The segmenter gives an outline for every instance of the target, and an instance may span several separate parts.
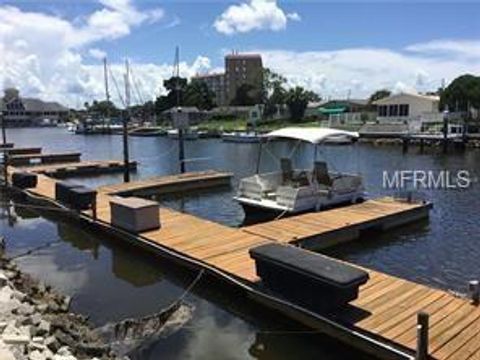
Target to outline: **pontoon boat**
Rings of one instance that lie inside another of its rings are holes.
[[[279,213],[291,214],[309,211],[318,211],[324,208],[345,203],[353,203],[361,200],[365,197],[362,177],[358,175],[333,172],[328,171],[326,162],[317,160],[317,147],[323,144],[326,139],[342,137],[358,138],[358,133],[326,128],[283,128],[264,135],[261,143],[257,166],[257,174],[240,180],[238,194],[234,199],[240,203],[248,214],[252,212]],[[291,160],[287,158],[280,159],[280,171],[264,173],[259,173],[258,169],[261,157],[262,147],[267,146],[266,140],[283,139],[310,143],[315,146],[315,158],[313,162],[313,169],[294,169]]]

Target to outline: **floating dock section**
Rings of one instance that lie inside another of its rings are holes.
[[[80,161],[81,153],[75,152],[70,152],[66,153],[42,154],[27,154],[15,155],[9,156],[8,160],[8,164],[14,166],[36,165],[41,164],[61,163],[72,162],[76,162]]]
[[[98,175],[124,171],[124,163],[121,161],[109,160],[107,161],[88,161],[72,162],[56,164],[37,165],[22,167],[17,166],[15,168],[21,171],[26,171],[39,174],[43,174],[57,178],[62,178],[70,176],[93,175]],[[132,160],[129,164],[129,168],[134,171],[137,167],[137,162]]]
[[[211,170],[210,171],[192,172],[181,174],[154,177],[142,180],[112,185],[104,186],[98,189],[101,192],[114,195],[112,194],[123,196],[143,196],[158,195],[170,193],[187,191],[226,186],[231,184],[232,173],[219,172]]]
[[[249,255],[249,250],[260,245],[275,243],[292,244],[308,248],[323,248],[342,241],[352,240],[364,229],[372,228],[383,229],[396,226],[428,216],[429,204],[404,202],[388,198],[369,200],[364,203],[316,213],[305,214],[245,228],[232,228],[162,207],[160,211],[161,228],[136,234],[126,232],[111,225],[110,212],[110,201],[114,193],[129,193],[133,188],[120,186],[98,188],[96,220],[90,211],[84,211],[78,215],[91,226],[101,229],[132,244],[173,259],[188,267],[202,270],[243,291],[252,299],[287,316],[380,358],[403,359],[427,359],[426,353],[418,353],[420,332],[429,343],[422,342],[430,357],[438,359],[480,359],[480,308],[466,299],[459,298],[447,292],[435,289],[369,269],[361,268],[368,272],[369,280],[361,286],[358,298],[350,303],[347,308],[322,314],[313,313],[263,290],[255,269],[255,263]],[[33,200],[54,204],[55,179],[39,174],[37,187],[24,192]],[[429,313],[429,324],[418,328],[418,312]],[[134,187],[134,192],[141,192],[142,187]],[[168,181],[174,182],[171,176]]]

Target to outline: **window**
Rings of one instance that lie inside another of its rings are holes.
[[[396,104],[392,105],[390,105],[389,108],[389,116],[394,117],[394,116],[398,116],[399,108],[400,107]]]
[[[400,104],[399,109],[399,116],[409,116],[409,104]]]
[[[383,117],[387,116],[387,106],[385,105],[381,105],[379,106],[378,107],[378,116]]]

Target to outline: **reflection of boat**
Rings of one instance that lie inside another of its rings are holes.
[[[294,169],[291,160],[286,158],[280,160],[281,170],[279,171],[260,174],[244,178],[240,181],[238,194],[235,198],[244,208],[247,213],[254,211],[266,213],[270,212],[277,213],[295,213],[314,210],[318,211],[325,207],[343,203],[360,201],[364,196],[363,179],[357,175],[329,172],[325,161],[317,161],[317,147],[324,143],[327,138],[337,138],[341,135],[355,138],[359,138],[357,133],[325,128],[285,128],[263,135],[267,139],[284,139],[310,143],[315,146],[315,158],[313,162],[313,169]]]
[[[262,136],[254,132],[224,132],[221,136],[222,140],[226,142],[247,143],[256,143],[260,141],[261,137]]]
[[[186,140],[196,140],[199,138],[199,134],[198,131],[190,129],[183,131],[183,139]],[[177,129],[167,130],[167,136],[172,139],[178,139],[179,135],[178,131]]]
[[[130,136],[149,137],[163,136],[167,133],[163,128],[159,127],[141,127],[130,130],[129,133]]]

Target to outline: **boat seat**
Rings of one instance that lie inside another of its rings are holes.
[[[294,173],[291,160],[287,158],[281,158],[280,161],[282,176],[282,184],[285,185],[289,185],[293,183],[293,177]]]
[[[314,164],[314,176],[318,184],[324,185],[328,187],[330,187],[334,184],[328,172],[327,164],[325,162],[321,161],[316,161]]]

